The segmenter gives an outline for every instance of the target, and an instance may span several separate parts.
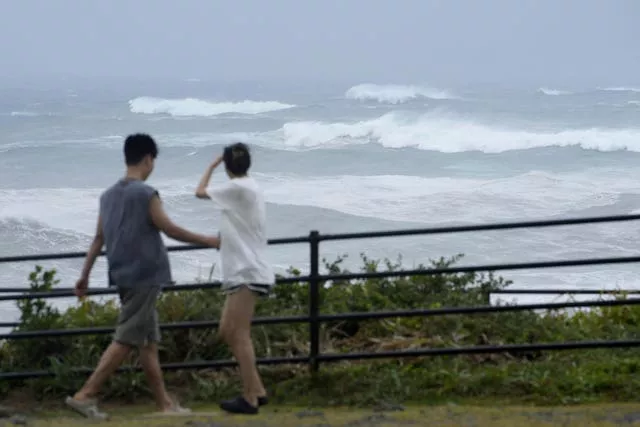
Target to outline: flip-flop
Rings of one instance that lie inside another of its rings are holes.
[[[80,401],[68,396],[65,400],[65,404],[71,409],[80,414],[90,419],[103,420],[107,420],[109,417],[107,413],[101,412],[98,410],[97,403],[97,399],[89,399],[86,401]]]

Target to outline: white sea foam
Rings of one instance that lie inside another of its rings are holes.
[[[564,214],[571,211],[612,205],[621,193],[635,190],[635,176],[622,177],[614,172],[602,171],[592,171],[587,174],[557,174],[535,171],[512,177],[496,179],[430,178],[411,176],[341,176],[287,179],[263,178],[267,199],[273,203],[310,206],[332,209],[348,214],[389,220],[431,223],[464,222],[475,222],[545,217]]]
[[[156,135],[161,145],[168,147],[202,147],[242,140],[272,149],[293,150],[330,149],[359,144],[377,144],[389,148],[412,148],[450,153],[474,151],[493,153],[535,148],[576,146],[585,149],[604,151],[626,150],[640,153],[640,128],[584,128],[551,130],[545,131],[488,124],[437,113],[410,116],[398,113],[389,113],[373,119],[351,122],[332,122],[310,121],[288,122],[279,129],[263,132],[212,133],[208,132]],[[87,139],[66,139],[54,142],[62,144],[88,144],[116,146],[122,143],[122,136],[111,135]],[[4,150],[53,145],[52,141],[22,140],[18,142],[6,142],[0,146]],[[640,105],[640,101],[629,101],[629,105]]]
[[[571,94],[571,92],[563,90],[553,89],[542,87],[538,89],[538,92],[544,94],[544,95],[553,96],[567,95]]]
[[[196,116],[205,117],[213,116],[230,113],[245,114],[258,114],[287,109],[295,107],[295,105],[286,104],[275,101],[256,101],[246,100],[238,102],[216,102],[203,100],[195,98],[175,99],[168,99],[149,97],[139,97],[129,101],[130,112],[140,114],[167,114],[171,116],[180,117]]]
[[[431,178],[415,176],[393,175],[308,177],[290,174],[255,174],[264,190],[268,202],[281,205],[309,206],[330,209],[347,214],[388,220],[433,223],[457,221],[467,222],[552,216],[575,210],[611,205],[621,194],[638,193],[636,183],[640,177],[633,173],[602,169],[575,173],[557,174],[535,171],[515,176],[496,179],[480,179],[443,177]],[[94,232],[99,195],[104,189],[51,188],[27,190],[0,190],[0,220],[15,219],[43,223],[53,228],[89,236]],[[178,179],[153,183],[160,191],[169,209],[185,212],[202,205],[192,197],[193,187],[198,178],[196,174],[190,179]],[[176,218],[181,222],[189,218]]]
[[[349,144],[377,143],[389,148],[414,147],[420,149],[452,153],[468,151],[480,151],[490,153],[495,153],[513,150],[555,146],[579,146],[585,149],[594,149],[603,151],[626,150],[640,152],[640,129],[631,128],[623,129],[588,128],[551,131],[546,132],[495,126],[449,116],[434,114],[427,114],[417,117],[409,117],[394,113],[389,113],[377,118],[365,121],[332,123],[322,122],[292,122],[286,124],[272,136],[280,140],[274,144],[282,144],[286,147],[305,148],[315,148],[339,146]]]
[[[95,220],[98,204],[98,198],[102,190],[98,189],[52,188],[50,189],[6,190],[0,190],[0,219],[14,218],[45,223],[53,228],[87,234],[91,234],[95,227]]]
[[[628,87],[620,86],[618,87],[611,87],[599,88],[599,89],[604,91],[619,92],[629,92],[640,93],[640,88],[636,87]]]
[[[10,116],[15,117],[34,117],[38,116],[38,114],[33,112],[23,111],[14,111],[10,113]]]
[[[632,171],[592,169],[574,173],[533,172],[497,179],[484,179],[387,175],[377,176],[323,176],[313,177],[290,174],[255,174],[269,203],[285,206],[315,207],[361,217],[435,225],[439,223],[463,222],[470,223],[515,220],[563,215],[573,216],[572,212],[588,209],[616,209],[616,213],[625,213],[618,203],[621,194],[633,193],[640,200],[636,184],[640,176]],[[7,254],[86,250],[95,226],[100,188],[43,188],[30,190],[0,190],[0,226],[4,239],[0,244],[0,252]],[[572,251],[582,251],[586,254],[615,250],[625,253],[634,250],[637,238],[633,232],[626,236],[605,231],[600,227],[591,227],[586,237],[575,231],[529,236],[524,244],[514,235],[474,235],[462,240],[453,236],[441,239],[429,239],[419,247],[395,245],[366,249],[371,256],[396,256],[400,251],[410,257],[418,253],[439,255],[463,252],[472,257],[469,262],[487,262],[485,253],[490,253],[493,261],[509,258],[514,250],[527,256],[568,257],[576,255]],[[171,217],[187,228],[203,232],[216,230],[217,224],[210,206],[197,201],[191,194],[198,175],[191,177],[150,183],[159,189]],[[215,253],[205,251],[173,254],[174,279],[180,282],[192,281],[196,275],[219,261]],[[311,213],[293,226],[270,209],[270,230],[278,229],[277,236],[299,235],[301,227],[313,227],[319,214]],[[275,264],[301,265],[303,257],[285,248],[275,248],[270,252]],[[71,286],[80,266],[80,260],[72,262],[51,262],[59,270],[65,286]],[[5,283],[15,284],[29,273],[17,264],[2,267]],[[99,287],[104,285],[105,272],[103,260],[94,275]],[[354,243],[352,247],[342,246],[338,253],[360,251],[363,243]],[[543,280],[532,278],[525,282],[565,283],[554,276]],[[628,212],[637,208],[637,203],[626,204]],[[591,284],[576,272],[575,277],[583,279],[583,286]],[[223,176],[215,176],[213,181],[222,180]],[[165,238],[168,244],[177,244]]]
[[[437,100],[450,99],[454,99],[457,97],[447,91],[422,86],[408,85],[393,85],[362,84],[352,87],[345,92],[345,98],[364,101],[374,101],[382,103],[399,104],[418,98],[424,98]]]
[[[8,114],[2,114],[4,115],[8,115],[12,117],[30,117],[49,116],[53,116],[54,114],[49,112],[43,113],[34,112],[30,111],[13,111]]]
[[[44,223],[58,230],[66,230],[91,236],[95,230],[95,222],[98,209],[99,197],[105,188],[70,188],[44,188],[15,190],[11,189],[0,189],[0,220],[12,218]],[[174,182],[170,181],[165,183],[160,183],[156,185],[165,199],[169,200],[186,195],[192,196],[193,185],[174,185]]]

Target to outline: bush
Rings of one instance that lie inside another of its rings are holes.
[[[356,361],[322,365],[317,376],[310,376],[306,367],[262,367],[261,371],[275,401],[323,404],[366,404],[377,400],[430,401],[472,399],[502,399],[546,403],[566,403],[607,399],[636,399],[639,381],[631,376],[640,366],[633,349],[602,349],[557,352],[521,352],[443,357],[388,359],[377,361]],[[591,340],[633,339],[640,331],[640,309],[635,306],[617,306],[570,313],[558,311],[540,314],[530,311],[385,319],[364,321],[357,320],[326,322],[321,328],[321,352],[393,351],[405,349]],[[323,313],[337,313],[486,305],[490,293],[505,287],[511,283],[492,274],[466,273],[340,281],[324,284],[321,290],[321,309]],[[2,371],[51,370],[56,376],[21,382],[22,388],[38,399],[70,393],[82,384],[86,376],[73,373],[72,366],[93,368],[111,339],[111,334],[7,341],[0,352]],[[17,302],[21,313],[19,331],[114,325],[118,308],[115,298],[103,303],[86,300],[63,312],[56,311],[44,299]],[[165,363],[228,359],[231,353],[218,340],[214,328],[164,331],[160,358]],[[158,308],[162,323],[219,319],[224,297],[216,290],[164,292],[159,301]],[[168,385],[184,397],[197,400],[207,400],[238,392],[238,380],[233,369],[167,372]],[[253,333],[258,357],[305,356],[309,351],[307,324],[257,326]],[[272,297],[260,301],[256,315],[265,317],[305,315],[308,309],[308,286],[303,283],[276,286]],[[149,395],[142,373],[128,372],[114,377],[105,389],[106,396],[128,400]],[[39,265],[29,277],[32,291],[49,291],[57,283],[55,270],[44,271]],[[400,271],[402,261],[372,260],[363,255],[361,271]],[[429,266],[420,265],[416,269],[445,268],[459,261],[461,256],[431,262]],[[347,273],[341,256],[336,261],[323,263],[329,273]],[[300,276],[301,272],[291,267],[289,276]],[[128,363],[136,365],[134,354]]]

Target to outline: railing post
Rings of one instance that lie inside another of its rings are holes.
[[[319,366],[319,362],[317,358],[319,354],[320,340],[320,323],[318,319],[319,315],[320,285],[318,277],[319,275],[319,232],[314,230],[309,233],[310,253],[309,292],[309,329],[310,343],[309,366],[312,373],[317,373]]]

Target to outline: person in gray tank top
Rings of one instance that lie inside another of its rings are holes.
[[[98,410],[96,397],[102,385],[122,363],[133,349],[139,349],[139,358],[160,412],[167,413],[180,413],[191,412],[172,400],[166,391],[158,355],[158,345],[160,333],[156,303],[162,287],[172,283],[169,257],[161,236],[161,232],[176,240],[215,248],[219,248],[219,239],[192,233],[174,224],[168,217],[163,208],[158,191],[145,182],[152,172],[158,152],[157,146],[153,138],[145,134],[135,134],[127,137],[124,144],[124,152],[127,169],[125,177],[119,180],[101,195],[96,234],[87,255],[81,277],[76,283],[75,292],[80,299],[85,297],[92,268],[103,247],[106,246],[109,285],[117,288],[122,303],[113,340],[103,355],[96,369],[81,389],[73,396],[67,397],[66,404],[74,410],[89,418],[107,419],[108,415]]]

